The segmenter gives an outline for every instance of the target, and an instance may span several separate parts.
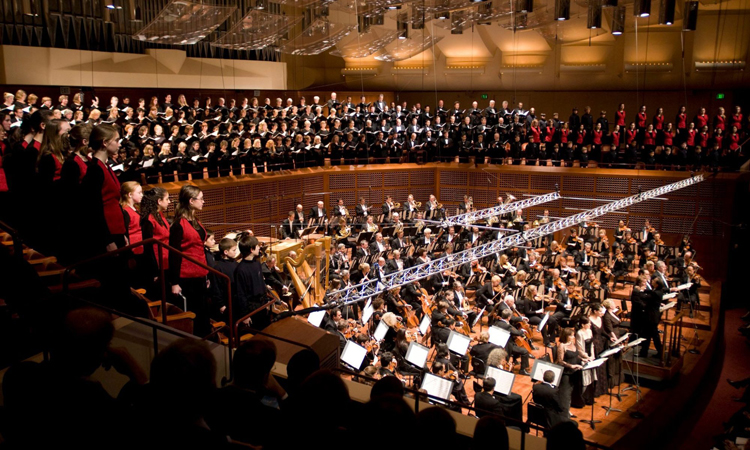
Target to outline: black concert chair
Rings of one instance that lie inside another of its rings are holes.
[[[472,367],[472,371],[469,373],[477,378],[483,378],[486,368],[486,362],[479,358],[473,357],[471,361]]]
[[[527,406],[527,421],[531,424],[535,425],[549,429],[549,422],[544,407],[533,402],[529,402]],[[539,429],[536,429],[536,435],[539,436]]]

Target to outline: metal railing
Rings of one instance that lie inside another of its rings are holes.
[[[73,270],[78,267],[88,265],[96,261],[116,256],[129,251],[135,248],[148,245],[157,245],[158,248],[157,261],[159,261],[159,279],[161,291],[161,303],[162,323],[167,324],[167,318],[165,271],[163,261],[163,251],[166,250],[178,254],[183,258],[205,269],[209,272],[226,281],[227,289],[226,291],[228,300],[232,298],[232,293],[231,288],[232,280],[225,274],[212,268],[196,259],[154,238],[149,239],[125,246],[114,251],[95,256],[75,263],[66,267],[62,277],[63,287],[63,292],[67,292],[69,285],[69,278]],[[233,349],[234,343],[234,335],[232,304],[231,300],[227,302],[227,313],[229,325],[228,342],[228,347]],[[212,336],[219,330],[215,330],[214,332],[202,338],[207,338]]]

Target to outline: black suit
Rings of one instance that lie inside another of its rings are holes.
[[[504,410],[502,405],[495,396],[487,392],[482,391],[475,394],[474,398],[477,417],[481,418],[488,415],[492,414],[504,416]]]
[[[495,322],[495,325],[505,330],[510,332],[511,336],[506,346],[506,349],[513,357],[520,356],[521,360],[521,364],[520,371],[526,371],[529,367],[529,353],[525,348],[515,345],[513,338],[518,337],[524,338],[524,333],[513,326],[508,322],[503,320]]]
[[[533,386],[533,401],[544,408],[550,427],[553,427],[558,424],[569,420],[569,412],[564,410],[561,402],[559,389],[544,383],[538,383]]]
[[[491,282],[487,282],[475,292],[475,300],[477,307],[482,308],[487,308],[489,309],[492,305],[488,302],[492,301],[493,306],[495,304],[497,299],[492,300],[496,294],[493,289]]]
[[[645,304],[644,307],[643,328],[640,335],[647,340],[641,345],[640,357],[648,357],[648,350],[651,340],[653,339],[655,348],[659,357],[662,355],[662,346],[660,337],[658,333],[658,327],[661,316],[660,307],[662,303],[662,297],[667,291],[663,289],[646,291],[641,297]]]
[[[319,214],[318,207],[312,207],[307,218],[310,219],[316,220],[320,217]],[[327,211],[324,207],[322,210],[322,217],[323,219],[327,218]]]
[[[282,224],[281,231],[283,239],[289,238],[294,239],[299,238],[299,230],[302,230],[302,224],[295,220],[290,225],[289,219],[285,219]]]

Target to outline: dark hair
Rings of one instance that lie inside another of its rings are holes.
[[[239,244],[233,239],[224,237],[220,242],[219,245],[219,250],[222,257],[224,256],[224,252],[231,249]]]
[[[473,434],[472,449],[481,449],[492,448],[498,450],[505,450],[509,449],[509,439],[505,422],[500,417],[493,415],[486,415],[477,421]]]
[[[484,381],[482,388],[484,392],[488,392],[493,391],[496,385],[496,380],[492,377],[486,377]]]
[[[153,217],[159,225],[165,227],[169,224],[164,223],[163,216],[159,214],[158,201],[162,199],[168,192],[166,189],[159,187],[154,187],[144,193],[140,207],[141,217],[147,220],[149,216]]]
[[[248,234],[242,236],[239,240],[238,244],[240,252],[242,257],[245,258],[251,254],[253,249],[259,245],[257,238]]]
[[[198,187],[191,185],[183,185],[179,193],[178,200],[178,204],[175,210],[174,222],[176,223],[180,221],[183,217],[189,221],[193,226],[197,226],[197,220],[193,211],[190,205],[190,200],[197,198],[201,191]],[[92,142],[93,140],[93,132],[92,134]],[[96,133],[96,127],[94,131]]]
[[[551,370],[546,370],[543,374],[543,381],[548,383],[552,383],[554,381],[555,377],[555,375],[553,371]]]
[[[272,341],[264,339],[253,339],[245,342],[238,348],[234,354],[234,365],[235,383],[243,387],[256,388],[262,387],[276,360],[277,352],[276,346]]]
[[[69,130],[68,135],[68,139],[71,146],[75,152],[79,152],[82,149],[88,149],[88,144],[83,142],[89,140],[93,127],[91,124],[86,123],[82,123],[76,125]]]
[[[559,339],[560,343],[567,343],[568,339],[569,338],[574,334],[574,330],[570,327],[565,327],[562,331]]]

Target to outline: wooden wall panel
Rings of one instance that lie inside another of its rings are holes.
[[[563,197],[574,197],[538,205],[525,211],[526,219],[533,221],[547,209],[552,217],[565,217],[604,204],[594,199],[610,201],[637,193],[639,185],[643,191],[687,178],[690,174],[676,172],[636,171],[519,166],[486,166],[485,171],[467,165],[443,164],[395,165],[352,167],[343,166],[322,170],[240,176],[190,182],[204,189],[205,206],[199,217],[220,236],[229,231],[252,228],[257,235],[267,235],[271,232],[270,224],[279,224],[297,203],[303,204],[306,212],[321,199],[330,210],[341,197],[353,216],[359,195],[374,207],[372,213],[378,215],[386,195],[392,195],[395,201],[404,204],[409,193],[424,204],[433,192],[452,215],[465,194],[471,195],[477,208],[494,207],[498,193],[504,198],[509,192],[520,200],[535,195],[554,191],[556,183]],[[626,219],[633,230],[638,230],[647,218],[660,231],[668,244],[676,244],[684,234],[690,233],[701,254],[699,261],[707,270],[707,275],[725,273],[728,242],[737,174],[723,174],[718,177],[711,177],[699,185],[665,195],[669,201],[652,200],[633,205],[623,212],[613,212],[595,220],[611,235],[619,220]],[[172,215],[180,186],[189,182],[165,183],[173,203],[169,208]]]

